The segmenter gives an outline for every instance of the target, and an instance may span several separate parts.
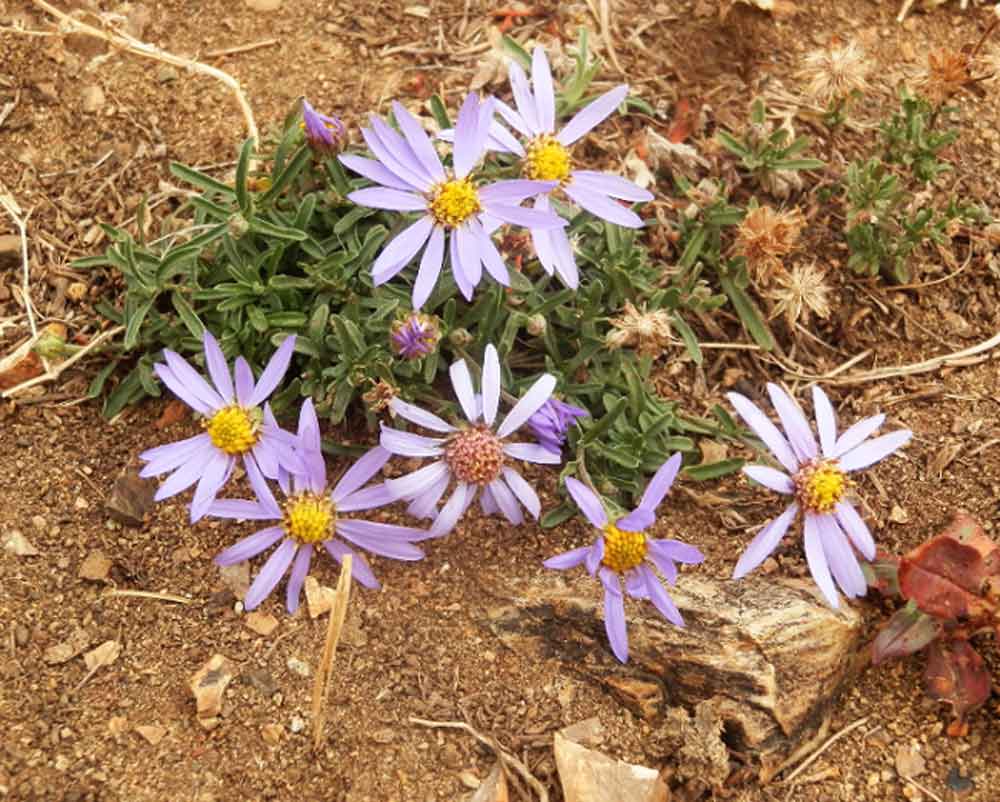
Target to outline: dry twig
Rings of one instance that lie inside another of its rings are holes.
[[[67,369],[93,351],[105,341],[125,330],[125,326],[119,325],[105,331],[95,337],[85,346],[64,361],[50,367],[44,374],[25,381],[0,393],[0,398],[9,398],[31,387],[56,379]]]
[[[21,244],[21,255],[23,268],[22,291],[24,304],[33,339],[38,339],[38,332],[30,292],[30,278],[27,239],[27,221],[31,214],[22,217],[22,212],[14,197],[5,191],[0,194],[0,203],[16,225],[20,236]]]
[[[150,44],[140,41],[120,30],[113,33],[105,31],[73,18],[44,0],[33,0],[34,4],[55,18],[70,31],[88,34],[105,41],[128,52],[212,77],[226,85],[233,93],[244,117],[248,134],[255,146],[259,141],[259,133],[251,107],[238,81],[226,72],[202,63],[166,52]]]
[[[112,589],[99,596],[102,599],[117,597],[130,597],[151,599],[170,602],[187,605],[192,603],[191,599],[174,594],[122,589]]]
[[[334,603],[329,615],[328,628],[321,658],[314,682],[312,702],[313,748],[315,752],[319,751],[323,737],[326,715],[326,704],[329,692],[329,681],[332,674],[332,664],[345,620],[349,600],[352,570],[352,556],[349,552],[343,557]]]
[[[548,792],[542,783],[533,776],[524,763],[500,747],[497,742],[482,735],[468,724],[460,721],[436,721],[410,717],[410,723],[434,729],[456,729],[461,730],[471,735],[482,744],[492,749],[503,763],[513,769],[538,795],[540,802],[549,802]]]
[[[816,751],[805,760],[780,783],[783,785],[792,783],[794,779],[823,754],[836,742],[849,733],[860,727],[872,717],[866,716],[845,727],[826,740]]]

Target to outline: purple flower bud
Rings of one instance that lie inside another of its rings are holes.
[[[529,418],[528,425],[538,441],[543,447],[554,453],[559,454],[566,438],[566,434],[570,426],[580,417],[589,416],[588,412],[581,408],[558,400],[551,397],[542,407]]]
[[[338,152],[346,131],[345,127],[339,119],[318,113],[307,100],[302,99],[302,121],[301,126],[304,131],[306,140],[314,152],[320,155],[326,155]]]
[[[390,337],[393,350],[400,356],[408,360],[413,360],[421,358],[434,352],[441,337],[438,321],[435,317],[420,313],[411,313],[409,316],[399,321],[393,326]]]

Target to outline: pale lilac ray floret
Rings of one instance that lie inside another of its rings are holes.
[[[283,474],[281,484],[286,498],[279,504],[264,478],[255,467],[248,466],[247,475],[256,498],[252,500],[220,499],[211,504],[208,515],[232,519],[270,521],[275,523],[249,536],[223,551],[214,560],[220,566],[233,565],[247,560],[278,544],[253,581],[244,600],[245,609],[251,610],[260,605],[271,593],[291,566],[286,592],[286,608],[290,614],[298,608],[302,589],[314,552],[321,545],[339,564],[347,553],[352,555],[352,577],[366,587],[377,589],[380,585],[367,562],[351,545],[391,559],[411,561],[421,559],[425,554],[412,543],[428,538],[426,530],[352,518],[345,515],[383,506],[395,500],[382,483],[364,487],[379,472],[390,457],[388,452],[377,446],[358,459],[331,490],[328,486],[325,460],[321,451],[319,425],[312,402],[308,398],[301,408],[297,443],[305,467],[302,472],[291,475]]]
[[[401,478],[387,480],[386,484],[397,499],[409,501],[408,512],[416,517],[435,517],[430,530],[435,537],[449,533],[479,493],[482,511],[487,514],[501,513],[511,524],[523,523],[522,506],[537,520],[541,506],[536,492],[517,470],[509,464],[512,459],[544,464],[559,464],[561,456],[536,443],[509,442],[509,438],[548,400],[556,384],[554,377],[544,373],[518,401],[500,424],[495,426],[501,394],[501,367],[496,349],[489,344],[485,349],[481,398],[475,393],[470,372],[464,360],[453,362],[450,371],[452,384],[466,421],[456,426],[431,413],[397,398],[390,403],[390,408],[396,415],[442,436],[428,437],[383,426],[380,442],[383,448],[399,456],[435,458],[433,462]],[[437,505],[453,482],[454,488],[448,500],[438,513]]]
[[[338,118],[317,112],[308,101],[303,98],[302,103],[302,126],[306,140],[314,152],[321,154],[328,155],[338,151],[346,134],[346,130],[343,124]]]
[[[557,133],[555,91],[549,63],[542,47],[536,47],[533,53],[531,81],[518,63],[510,61],[509,76],[516,109],[496,99],[496,110],[506,123],[520,135],[520,140],[496,120],[491,124],[487,146],[492,150],[514,154],[521,159],[522,176],[527,179],[556,182],[551,191],[536,198],[534,205],[536,210],[547,211],[551,209],[550,195],[560,188],[573,203],[600,218],[625,227],[638,228],[643,225],[641,217],[617,201],[644,202],[654,199],[650,192],[617,175],[575,168],[571,147],[614,112],[628,95],[628,85],[617,86],[594,100],[578,112]],[[576,288],[579,282],[579,274],[569,239],[564,229],[533,229],[532,240],[540,262],[549,275],[556,273],[567,287]],[[451,138],[453,132],[442,132],[442,138]]]
[[[838,436],[836,415],[828,396],[817,386],[812,387],[818,442],[807,419],[795,401],[779,386],[768,383],[768,393],[783,428],[784,433],[750,400],[737,393],[728,393],[728,398],[743,420],[761,440],[785,471],[762,465],[745,466],[743,470],[753,481],[794,499],[782,514],[765,525],[738,560],[733,576],[738,580],[757,567],[771,554],[797,517],[802,516],[806,559],[815,582],[831,606],[839,607],[837,585],[849,599],[864,596],[868,589],[855,551],[868,560],[875,559],[876,547],[867,525],[848,498],[851,482],[849,475],[868,467],[894,453],[911,439],[913,433],[905,429],[869,439],[884,422],[886,416],[879,414],[859,421]]]
[[[643,533],[656,522],[655,511],[674,482],[682,462],[682,455],[678,452],[664,463],[649,482],[638,506],[628,515],[611,522],[599,497],[586,485],[571,477],[566,479],[566,487],[579,509],[600,534],[592,545],[571,550],[546,560],[543,564],[548,568],[563,570],[583,565],[591,576],[599,576],[604,590],[605,627],[613,653],[623,663],[628,661],[628,641],[622,584],[624,578],[624,592],[633,598],[649,600],[667,621],[681,627],[685,625],[680,612],[664,587],[656,569],[671,586],[675,584],[678,573],[676,563],[695,564],[704,561],[704,555],[695,547],[673,539],[652,539]]]
[[[553,453],[560,454],[570,428],[575,422],[577,418],[588,417],[589,413],[584,409],[552,397],[528,419],[528,426],[540,444]]]
[[[561,228],[566,222],[550,212],[520,207],[521,201],[552,189],[554,182],[522,180],[499,181],[491,184],[478,184],[471,173],[484,154],[493,114],[493,99],[481,103],[476,94],[469,93],[459,113],[453,150],[453,169],[445,169],[431,141],[419,122],[398,102],[393,103],[393,111],[402,135],[376,116],[371,116],[371,128],[362,128],[362,134],[375,160],[345,153],[340,158],[345,166],[379,185],[350,192],[348,198],[361,206],[403,212],[418,212],[422,214],[383,248],[372,269],[373,282],[381,286],[400,272],[422,251],[411,300],[415,309],[419,310],[430,296],[438,280],[447,246],[453,277],[462,295],[470,301],[484,271],[501,285],[510,286],[509,271],[490,235],[502,223],[524,226],[533,231]]]
[[[293,436],[278,426],[266,401],[281,382],[288,368],[295,343],[295,335],[286,338],[271,358],[256,383],[250,366],[242,356],[236,358],[232,375],[222,350],[213,336],[206,330],[203,336],[204,357],[212,383],[208,383],[187,361],[170,349],[164,349],[165,362],[153,366],[157,376],[174,394],[204,418],[202,425],[205,431],[188,439],[147,450],[139,456],[146,463],[139,476],[147,477],[170,473],[154,495],[157,501],[174,496],[198,482],[189,514],[192,522],[200,519],[228,479],[238,457],[242,458],[248,470],[252,465],[271,478],[276,478],[281,467],[291,471],[301,470],[301,461],[295,450]]]

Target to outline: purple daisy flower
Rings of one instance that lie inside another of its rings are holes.
[[[394,324],[390,336],[391,344],[394,351],[400,356],[408,360],[419,359],[434,352],[441,337],[440,329],[436,317],[415,312]]]
[[[412,544],[429,536],[425,530],[343,517],[347,513],[377,508],[394,500],[383,484],[362,488],[383,466],[391,455],[377,445],[356,461],[332,489],[328,488],[325,460],[321,451],[319,425],[311,399],[306,399],[300,412],[298,442],[305,468],[304,472],[293,474],[290,481],[283,481],[286,498],[279,505],[259,470],[248,465],[247,475],[256,497],[254,501],[225,499],[214,501],[209,510],[210,515],[232,519],[272,521],[278,522],[253,534],[225,550],[214,559],[217,565],[226,566],[245,561],[279,543],[251,584],[244,601],[245,609],[252,610],[270,595],[291,565],[291,571],[286,592],[286,609],[292,614],[298,608],[301,592],[316,546],[321,545],[339,563],[348,552],[353,556],[352,577],[366,587],[377,589],[380,585],[367,562],[342,540],[376,554],[394,559],[412,561],[421,559],[425,554]]]
[[[536,46],[532,61],[532,78],[530,82],[521,66],[511,60],[508,73],[517,110],[496,99],[496,112],[525,139],[523,144],[497,121],[491,124],[487,145],[490,149],[520,156],[522,174],[526,179],[553,182],[553,190],[560,188],[575,204],[601,219],[627,227],[638,228],[643,225],[640,217],[616,201],[643,202],[653,200],[653,194],[620,176],[573,168],[571,146],[606,119],[628,96],[628,85],[621,85],[605,93],[576,113],[557,134],[555,127],[555,92],[549,63],[543,49]],[[557,274],[566,286],[575,289],[579,282],[579,273],[568,236],[561,228],[531,230],[532,240],[540,262],[549,275]],[[550,211],[551,205],[548,193],[535,198],[534,208],[540,211]],[[442,138],[449,139],[454,134],[442,131]]]
[[[509,272],[489,233],[502,223],[524,226],[534,231],[561,228],[566,222],[550,212],[522,208],[518,205],[525,199],[550,190],[555,183],[524,180],[501,181],[488,185],[478,186],[469,175],[484,153],[493,113],[493,99],[481,104],[475,94],[469,93],[459,112],[453,153],[454,171],[446,171],[429,137],[417,121],[399,102],[392,103],[402,136],[373,114],[370,128],[362,128],[362,135],[377,161],[353,155],[341,155],[342,164],[379,185],[349,193],[348,198],[361,206],[405,212],[421,212],[422,216],[386,245],[371,269],[375,285],[381,285],[400,273],[422,249],[423,253],[413,289],[412,304],[417,310],[427,301],[440,275],[447,241],[453,277],[463,296],[469,301],[485,270],[495,281],[509,287]]]
[[[742,471],[760,485],[795,498],[783,514],[769,522],[757,535],[739,559],[732,576],[738,580],[761,564],[774,550],[794,520],[802,513],[806,559],[814,580],[832,607],[840,606],[834,580],[848,598],[865,596],[867,586],[854,549],[869,561],[875,558],[876,547],[869,529],[847,497],[851,484],[848,474],[870,466],[895,452],[912,438],[912,431],[902,430],[868,440],[886,419],[882,414],[860,420],[838,437],[836,416],[830,400],[818,386],[813,386],[813,400],[819,441],[818,445],[808,421],[794,400],[777,384],[767,384],[769,395],[784,430],[784,435],[755,404],[740,394],[730,393],[727,397],[743,420],[763,442],[788,473],[762,465],[745,466]]]
[[[338,151],[346,132],[344,125],[338,118],[321,114],[316,111],[306,99],[302,98],[302,126],[307,142],[314,152],[323,155],[329,155]]]
[[[252,466],[269,478],[277,478],[281,467],[291,471],[302,471],[302,463],[294,448],[294,437],[278,426],[266,401],[282,380],[288,368],[295,342],[295,335],[287,337],[269,361],[255,385],[251,367],[242,356],[236,359],[232,377],[224,355],[215,338],[206,330],[203,336],[204,357],[214,388],[183,358],[169,348],[164,350],[165,362],[154,365],[155,373],[173,393],[204,418],[203,433],[181,441],[147,450],[138,456],[146,463],[140,473],[143,478],[171,472],[153,497],[158,501],[172,497],[198,482],[190,510],[192,523],[204,516],[219,490],[228,479],[238,457],[242,457],[247,470]]]
[[[564,402],[553,397],[548,400],[528,419],[528,425],[534,435],[541,445],[553,453],[560,454],[569,428],[577,418],[589,416],[587,411],[579,407]]]
[[[589,522],[602,533],[591,546],[578,548],[553,557],[543,563],[548,568],[563,570],[583,564],[590,575],[599,577],[604,588],[605,627],[613,653],[623,663],[628,661],[628,642],[621,579],[624,579],[624,591],[633,598],[650,600],[665,619],[680,627],[684,626],[683,618],[653,568],[657,569],[670,585],[675,584],[678,572],[675,563],[696,564],[704,561],[704,555],[695,547],[676,540],[648,538],[644,533],[656,520],[655,511],[674,482],[682,462],[682,455],[677,453],[664,463],[650,481],[638,506],[631,513],[610,523],[600,498],[583,483],[571,477],[566,478],[566,486],[575,502]]]
[[[433,537],[449,533],[481,490],[480,505],[486,515],[501,513],[513,524],[523,523],[522,506],[537,520],[542,505],[535,491],[515,469],[507,464],[509,459],[546,464],[559,464],[560,456],[537,444],[503,442],[527,421],[550,396],[557,380],[544,373],[519,400],[499,425],[494,429],[501,394],[501,369],[495,346],[488,345],[485,351],[481,398],[475,394],[470,373],[464,359],[453,363],[450,370],[452,384],[468,424],[455,427],[434,414],[396,398],[390,402],[390,409],[397,415],[432,431],[442,433],[445,437],[427,437],[383,426],[380,440],[381,446],[394,454],[409,457],[436,457],[435,461],[403,477],[385,481],[395,499],[411,501],[407,512],[416,517],[436,516],[430,530]],[[454,479],[455,490],[438,513],[437,505]]]

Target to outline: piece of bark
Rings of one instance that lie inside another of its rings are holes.
[[[583,575],[570,583],[546,576],[541,582],[519,587],[509,606],[491,611],[492,629],[509,648],[539,659],[561,659],[571,670],[588,674],[644,719],[667,726],[669,707],[680,706],[695,713],[694,724],[711,759],[713,784],[723,772],[718,759],[723,726],[729,746],[755,761],[762,780],[767,781],[792,757],[825,733],[830,710],[852,678],[852,665],[862,637],[862,617],[844,602],[838,610],[830,609],[810,582],[748,578],[738,582],[684,575],[670,591],[688,626],[682,629],[666,623],[646,602],[628,602],[630,662],[622,666],[610,653],[601,613],[600,584]],[[705,776],[706,768],[691,767],[690,774]],[[711,733],[713,716],[718,722],[714,744]]]

